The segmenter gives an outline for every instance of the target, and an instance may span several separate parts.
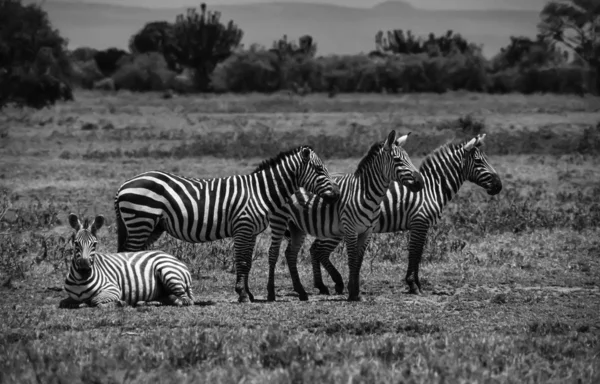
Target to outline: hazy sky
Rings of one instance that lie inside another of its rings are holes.
[[[489,8],[502,9],[541,9],[547,0],[404,0],[419,8],[438,9],[485,9]],[[209,5],[242,4],[261,2],[303,2],[324,3],[362,7],[371,7],[386,0],[214,0],[205,2]],[[197,6],[202,0],[192,1],[194,0],[79,0],[84,2],[99,3],[107,3],[151,7],[170,8],[184,6]],[[48,1],[61,1],[59,0],[45,0]]]

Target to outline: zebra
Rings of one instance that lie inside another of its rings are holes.
[[[194,301],[191,284],[191,275],[186,265],[170,254],[158,251],[145,251],[130,253],[96,253],[97,241],[96,232],[104,225],[104,216],[98,214],[92,223],[86,218],[82,224],[77,215],[70,213],[69,224],[75,231],[72,237],[74,248],[74,254],[64,287],[69,297],[60,301],[59,308],[99,307],[133,305],[158,305],[163,304],[179,306],[191,306]]]
[[[496,171],[489,163],[481,147],[486,135],[482,134],[458,144],[447,144],[438,148],[424,160],[419,170],[424,179],[424,188],[419,193],[403,187],[397,182],[392,184],[381,204],[381,212],[374,228],[374,233],[390,233],[409,230],[409,258],[405,280],[408,287],[408,293],[418,295],[423,293],[419,279],[419,267],[428,231],[440,219],[443,209],[451,200],[465,181],[470,181],[485,189],[490,197],[499,194],[502,189],[502,182]],[[323,239],[317,238],[310,247],[314,286],[323,294],[330,294],[322,279],[320,265],[323,265],[335,283],[336,293],[342,294],[344,285],[341,275],[329,260],[329,256],[339,243],[339,239]]]
[[[165,232],[180,240],[193,243],[206,242],[233,237],[236,275],[235,289],[239,302],[255,301],[247,285],[257,236],[268,227],[271,215],[278,212],[290,196],[301,187],[326,199],[336,200],[339,195],[337,186],[322,161],[310,146],[301,146],[281,153],[270,159],[263,161],[251,174],[209,179],[194,179],[159,171],[152,171],[140,174],[125,182],[118,190],[115,197],[118,235],[118,251],[129,251],[146,249]]]
[[[299,294],[300,300],[308,300],[308,296],[300,281],[296,265],[296,256],[307,234],[322,238],[344,239],[348,245],[347,249],[350,274],[348,301],[360,300],[359,291],[359,274],[365,250],[370,240],[372,230],[380,210],[380,204],[391,182],[397,180],[415,193],[423,188],[423,179],[402,147],[410,134],[396,138],[396,131],[392,130],[385,141],[373,144],[368,152],[360,162],[355,172],[336,179],[340,189],[340,197],[336,202],[330,203],[315,195],[300,190],[292,197],[281,215],[274,215],[271,220],[271,242],[269,253],[268,301],[275,301],[274,274],[281,242],[289,225],[292,238],[286,252],[286,256],[295,291]]]

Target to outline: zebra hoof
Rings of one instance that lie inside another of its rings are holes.
[[[407,293],[410,294],[419,295],[423,294],[422,293],[421,289],[415,284],[413,283],[409,285],[409,289]]]
[[[192,306],[194,303],[193,299],[189,297],[181,297],[180,299],[182,306]]]
[[[322,295],[330,295],[330,291],[329,290],[326,286],[321,286],[323,287],[317,287],[315,288],[319,289],[319,294]]]
[[[335,288],[336,294],[340,295],[343,294],[344,290],[344,285],[336,285]]]
[[[248,296],[239,296],[238,298],[238,302],[241,303],[245,303],[250,302],[250,298],[249,300]]]
[[[307,301],[309,300],[308,296],[309,295],[305,293],[303,294],[299,294],[299,300],[302,301]]]
[[[349,296],[347,300],[347,301],[352,302],[358,302],[362,301],[362,298],[358,295],[354,295],[356,296]]]

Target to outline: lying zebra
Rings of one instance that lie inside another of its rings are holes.
[[[104,225],[104,216],[98,215],[90,226],[88,218],[82,224],[76,214],[69,214],[69,224],[76,231],[73,235],[74,254],[69,272],[64,285],[69,297],[60,301],[59,308],[78,308],[90,306],[104,307],[111,305],[163,305],[188,306],[194,303],[191,285],[191,275],[185,264],[169,254],[158,251],[147,251],[127,253],[110,253],[104,254],[96,252],[97,241],[96,232]]]

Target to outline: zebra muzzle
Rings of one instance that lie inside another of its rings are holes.
[[[329,190],[325,191],[322,195],[322,197],[325,201],[329,203],[334,202],[338,200],[340,196],[340,190],[338,185],[334,184],[331,190]]]
[[[412,180],[408,180],[404,183],[407,188],[412,192],[418,192],[422,189],[424,185],[424,181],[421,175],[418,171],[414,171],[412,174]]]
[[[496,174],[495,176],[490,183],[490,187],[488,188],[487,189],[487,194],[491,196],[496,195],[500,193],[502,189],[502,184],[501,179]]]

